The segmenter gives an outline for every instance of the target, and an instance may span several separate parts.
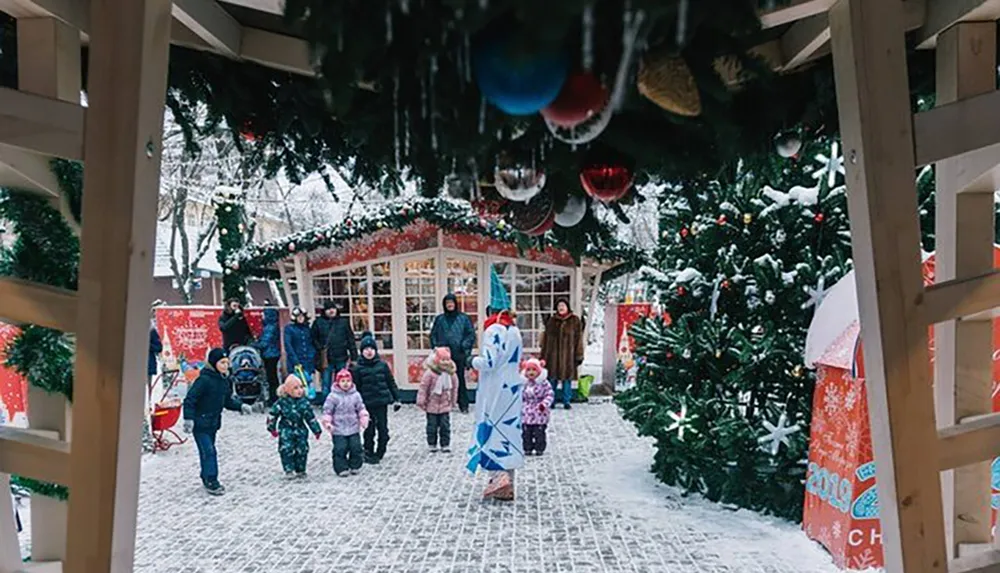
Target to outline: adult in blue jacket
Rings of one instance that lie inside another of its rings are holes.
[[[192,433],[199,452],[202,484],[211,495],[223,495],[226,489],[218,482],[218,461],[215,443],[216,435],[221,426],[221,413],[224,408],[240,412],[245,415],[251,413],[251,408],[236,397],[229,376],[229,359],[222,348],[213,348],[208,354],[205,365],[197,378],[188,391],[183,404],[184,429],[185,433]]]
[[[273,404],[277,399],[277,391],[279,383],[278,369],[281,353],[281,338],[278,309],[272,308],[266,308],[263,312],[263,323],[261,335],[254,344],[261,354],[266,375],[268,391],[268,405]]]
[[[284,328],[284,344],[288,374],[295,374],[297,367],[301,368],[308,380],[312,381],[316,368],[316,349],[313,343],[308,314],[301,308],[295,307],[291,313],[292,321]]]
[[[467,413],[469,409],[469,400],[465,375],[466,365],[475,343],[476,331],[469,317],[459,310],[456,296],[449,292],[443,299],[444,312],[435,318],[430,335],[432,348],[445,347],[450,349],[452,359],[455,363],[458,382],[458,404],[461,412]]]

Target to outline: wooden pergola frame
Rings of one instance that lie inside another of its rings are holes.
[[[776,69],[789,70],[829,53],[833,55],[845,153],[854,247],[887,570],[893,572],[1000,572],[1000,552],[990,546],[989,460],[1000,453],[1000,415],[990,413],[990,317],[1000,302],[1000,274],[992,269],[993,193],[1000,182],[1000,96],[996,88],[996,22],[1000,15],[1000,0],[794,0],[788,5],[761,15],[766,27],[789,25],[781,38],[756,50],[771,57]],[[69,485],[72,492],[69,504],[37,498],[33,510],[33,563],[20,564],[16,539],[0,493],[0,573],[25,570],[95,573],[132,570],[139,478],[139,449],[147,320],[151,286],[161,131],[170,42],[298,73],[313,74],[307,43],[298,38],[245,26],[216,0],[0,0],[0,9],[18,18],[19,90],[0,89],[0,183],[61,200],[48,164],[51,156],[86,160],[79,291],[71,292],[7,278],[0,279],[0,316],[12,322],[30,322],[76,333],[77,348],[72,418],[64,399],[30,390],[30,430],[0,429],[0,488],[15,474]],[[938,284],[923,288],[914,168],[931,162],[937,165]],[[914,115],[910,111],[903,35],[914,30],[923,48],[937,49],[938,108]],[[90,42],[89,108],[80,106],[80,42]],[[247,11],[281,12],[276,0],[231,0]],[[935,384],[929,367],[928,326],[936,329]]]

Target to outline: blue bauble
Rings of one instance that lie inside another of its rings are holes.
[[[550,104],[559,94],[569,72],[569,59],[565,53],[556,51],[527,53],[517,47],[515,38],[509,33],[502,35],[493,35],[478,42],[472,54],[472,66],[479,89],[488,101],[509,115],[533,115]]]

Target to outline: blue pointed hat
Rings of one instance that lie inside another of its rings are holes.
[[[491,264],[490,271],[490,300],[489,304],[490,308],[493,312],[497,312],[501,310],[510,310],[510,301],[506,290],[495,268]]]

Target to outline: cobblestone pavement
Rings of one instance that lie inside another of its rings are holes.
[[[387,458],[378,466],[366,466],[358,477],[336,478],[331,471],[329,438],[312,446],[307,481],[284,482],[274,440],[263,430],[264,416],[227,415],[219,439],[221,478],[229,493],[216,499],[199,490],[196,450],[191,443],[145,459],[142,474],[135,568],[137,572],[219,573],[428,572],[696,572],[823,573],[836,571],[827,555],[795,526],[747,512],[733,512],[696,498],[683,498],[671,489],[658,485],[647,470],[653,451],[609,403],[556,411],[549,431],[550,449],[544,458],[529,458],[527,467],[517,473],[517,502],[505,506],[480,501],[484,477],[470,477],[463,469],[464,454],[428,454],[424,445],[423,415],[410,405],[390,417],[392,437]],[[452,415],[456,442],[464,447],[471,436],[471,416]]]

